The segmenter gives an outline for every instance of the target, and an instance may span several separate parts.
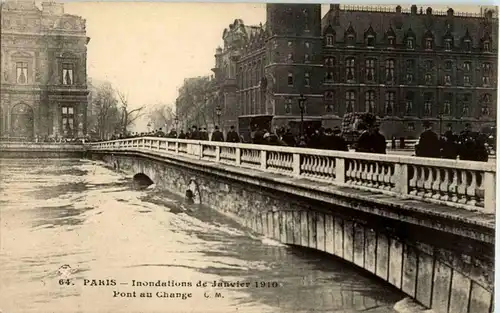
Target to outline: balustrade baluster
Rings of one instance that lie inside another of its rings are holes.
[[[467,197],[467,204],[470,205],[475,206],[477,202],[476,195],[478,184],[477,186],[476,173],[475,171],[468,171],[468,175],[470,175],[470,182],[467,187],[466,193]]]
[[[457,187],[458,199],[458,203],[466,204],[467,200],[466,192],[468,180],[467,179],[467,171],[462,169],[459,173],[459,183]]]

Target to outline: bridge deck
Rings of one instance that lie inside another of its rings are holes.
[[[285,192],[290,191],[300,196],[305,196],[317,200],[345,206],[345,199],[349,199],[349,202],[354,202],[349,206],[354,209],[395,219],[404,220],[410,223],[442,230],[447,230],[462,236],[466,236],[482,241],[494,243],[495,215],[479,211],[474,211],[411,199],[405,199],[382,193],[363,190],[345,186],[340,186],[327,182],[321,182],[304,178],[295,178],[277,173],[260,171],[253,168],[238,167],[223,163],[216,163],[209,161],[176,155],[166,152],[154,151],[136,148],[133,150],[109,151],[115,154],[121,153],[139,155],[158,160],[169,160],[173,162],[188,164],[192,167],[230,178],[246,179],[250,183],[260,185],[265,188],[271,188]],[[461,227],[456,228],[453,223],[461,225]],[[461,233],[456,233],[459,228]],[[371,203],[377,205],[366,205]]]

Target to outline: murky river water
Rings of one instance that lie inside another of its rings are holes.
[[[212,210],[184,204],[183,199],[169,193],[152,189],[138,190],[132,186],[130,177],[112,171],[95,162],[84,160],[0,160],[0,309],[4,313],[78,313],[98,313],[209,312],[275,313],[284,312],[394,312],[392,306],[404,297],[395,290],[330,256],[305,249],[291,248],[252,233]],[[212,287],[214,281],[221,281],[249,283],[241,287]],[[133,286],[147,283],[161,286]]]

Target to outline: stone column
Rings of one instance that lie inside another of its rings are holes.
[[[84,115],[84,105],[81,103],[80,102],[77,106],[78,110],[77,111],[77,120],[76,118],[77,126],[77,136],[79,137],[83,137],[84,135],[83,131]]]

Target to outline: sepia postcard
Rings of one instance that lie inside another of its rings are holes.
[[[0,4],[0,313],[18,313],[490,313],[494,312],[498,53],[498,6],[460,5],[316,3],[248,3],[98,2],[2,0]]]

